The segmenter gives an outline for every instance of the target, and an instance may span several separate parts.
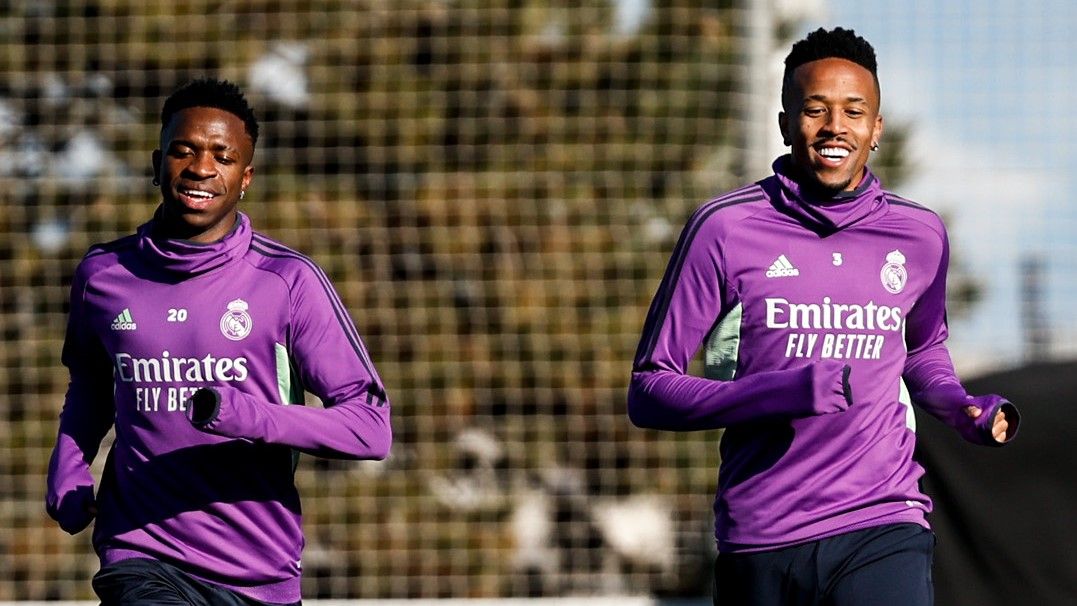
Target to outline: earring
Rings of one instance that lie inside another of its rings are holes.
[[[152,180],[152,184],[155,186],[159,186],[160,184],[159,178],[155,177]]]
[[[242,199],[245,197],[245,190],[241,190],[241,192],[239,198]]]
[[[870,148],[870,151],[878,151],[879,149],[879,143],[877,142],[873,142]]]

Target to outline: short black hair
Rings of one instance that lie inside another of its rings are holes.
[[[871,44],[852,30],[839,27],[829,31],[820,28],[810,33],[803,39],[794,44],[786,58],[781,91],[783,106],[791,79],[793,71],[800,66],[813,61],[828,58],[838,58],[850,61],[864,67],[872,74],[877,91],[879,87],[876,54]]]
[[[190,81],[178,88],[166,99],[161,112],[161,124],[162,130],[167,127],[173,116],[180,111],[192,107],[207,107],[220,109],[236,115],[243,121],[247,133],[251,138],[253,143],[257,143],[259,126],[253,110],[248,103],[239,87],[232,82],[210,78],[201,78]]]

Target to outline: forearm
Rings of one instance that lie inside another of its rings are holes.
[[[953,428],[969,442],[985,445],[998,445],[1002,443],[993,437],[991,429],[994,418],[1000,411],[1005,415],[1010,427],[1007,433],[1006,443],[1015,436],[1020,419],[1019,413],[1014,405],[999,395],[972,396],[968,394],[958,379],[948,352],[944,345],[938,344],[910,355],[906,362],[903,377],[913,402],[931,415]],[[966,410],[971,406],[981,409],[981,414],[975,418],[970,416]]]
[[[112,424],[112,412],[111,399],[100,400],[79,395],[73,387],[69,392],[61,415],[56,444],[50,458],[48,471],[46,497],[46,511],[67,532],[74,534],[85,528],[93,520],[94,480],[89,468],[98,452],[102,440]],[[106,401],[109,405],[100,404]]]
[[[46,501],[46,510],[49,516],[58,522],[62,529],[71,534],[79,532],[88,526],[93,519],[92,506],[94,502],[94,481],[82,452],[75,444],[71,437],[61,432],[58,436],[56,445],[50,458],[47,482]]]
[[[374,406],[363,403],[359,397],[340,402],[329,408],[310,408],[298,405],[286,406],[262,401],[235,390],[221,390],[206,388],[199,391],[192,397],[190,411],[192,424],[197,428],[208,433],[266,443],[284,445],[319,457],[354,459],[384,459],[388,454],[392,439],[388,405]]]
[[[796,369],[759,373],[732,381],[721,381],[696,377],[671,371],[638,371],[633,373],[628,394],[628,411],[631,422],[640,427],[676,431],[706,430],[753,422],[798,418],[844,411],[850,406],[851,396],[848,381],[849,367],[827,359]]]

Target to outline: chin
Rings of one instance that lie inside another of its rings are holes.
[[[847,190],[851,184],[851,180],[847,180],[836,182],[822,180],[816,176],[813,183],[814,188],[826,194],[835,195]]]

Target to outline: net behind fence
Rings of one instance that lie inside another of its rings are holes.
[[[297,473],[308,541],[303,561],[306,597],[462,597],[705,591],[717,435],[659,436],[631,428],[624,414],[625,384],[644,313],[681,223],[693,206],[720,187],[735,168],[736,42],[734,14],[720,3],[397,2],[149,2],[8,2],[0,33],[2,165],[0,271],[4,341],[0,362],[4,392],[0,478],[1,599],[86,598],[96,565],[87,533],[68,538],[43,513],[44,474],[68,377],[59,362],[70,276],[89,244],[122,236],[147,219],[155,206],[149,168],[162,98],[190,77],[208,74],[235,80],[247,90],[262,122],[254,185],[243,204],[257,228],[314,257],[333,279],[369,348],[394,404],[395,449],[386,463],[343,463],[303,457]]]
[[[313,598],[509,597],[617,594],[696,595],[707,593],[712,552],[710,507],[717,465],[718,433],[662,434],[631,428],[624,406],[628,375],[646,310],[683,222],[699,203],[750,178],[742,120],[747,106],[745,15],[729,1],[647,0],[548,2],[525,0],[442,1],[155,0],[13,1],[0,2],[0,387],[0,570],[0,600],[92,598],[88,580],[98,567],[86,532],[69,538],[43,512],[44,478],[68,376],[59,361],[71,274],[89,245],[129,233],[153,213],[149,152],[157,145],[159,105],[175,86],[200,74],[227,78],[244,86],[262,122],[254,183],[242,205],[257,229],[313,257],[329,274],[359,329],[393,401],[395,447],[386,463],[354,463],[302,457],[296,474],[305,516],[304,597]],[[898,130],[880,171],[896,177],[906,173]],[[779,39],[794,25],[773,19]]]

